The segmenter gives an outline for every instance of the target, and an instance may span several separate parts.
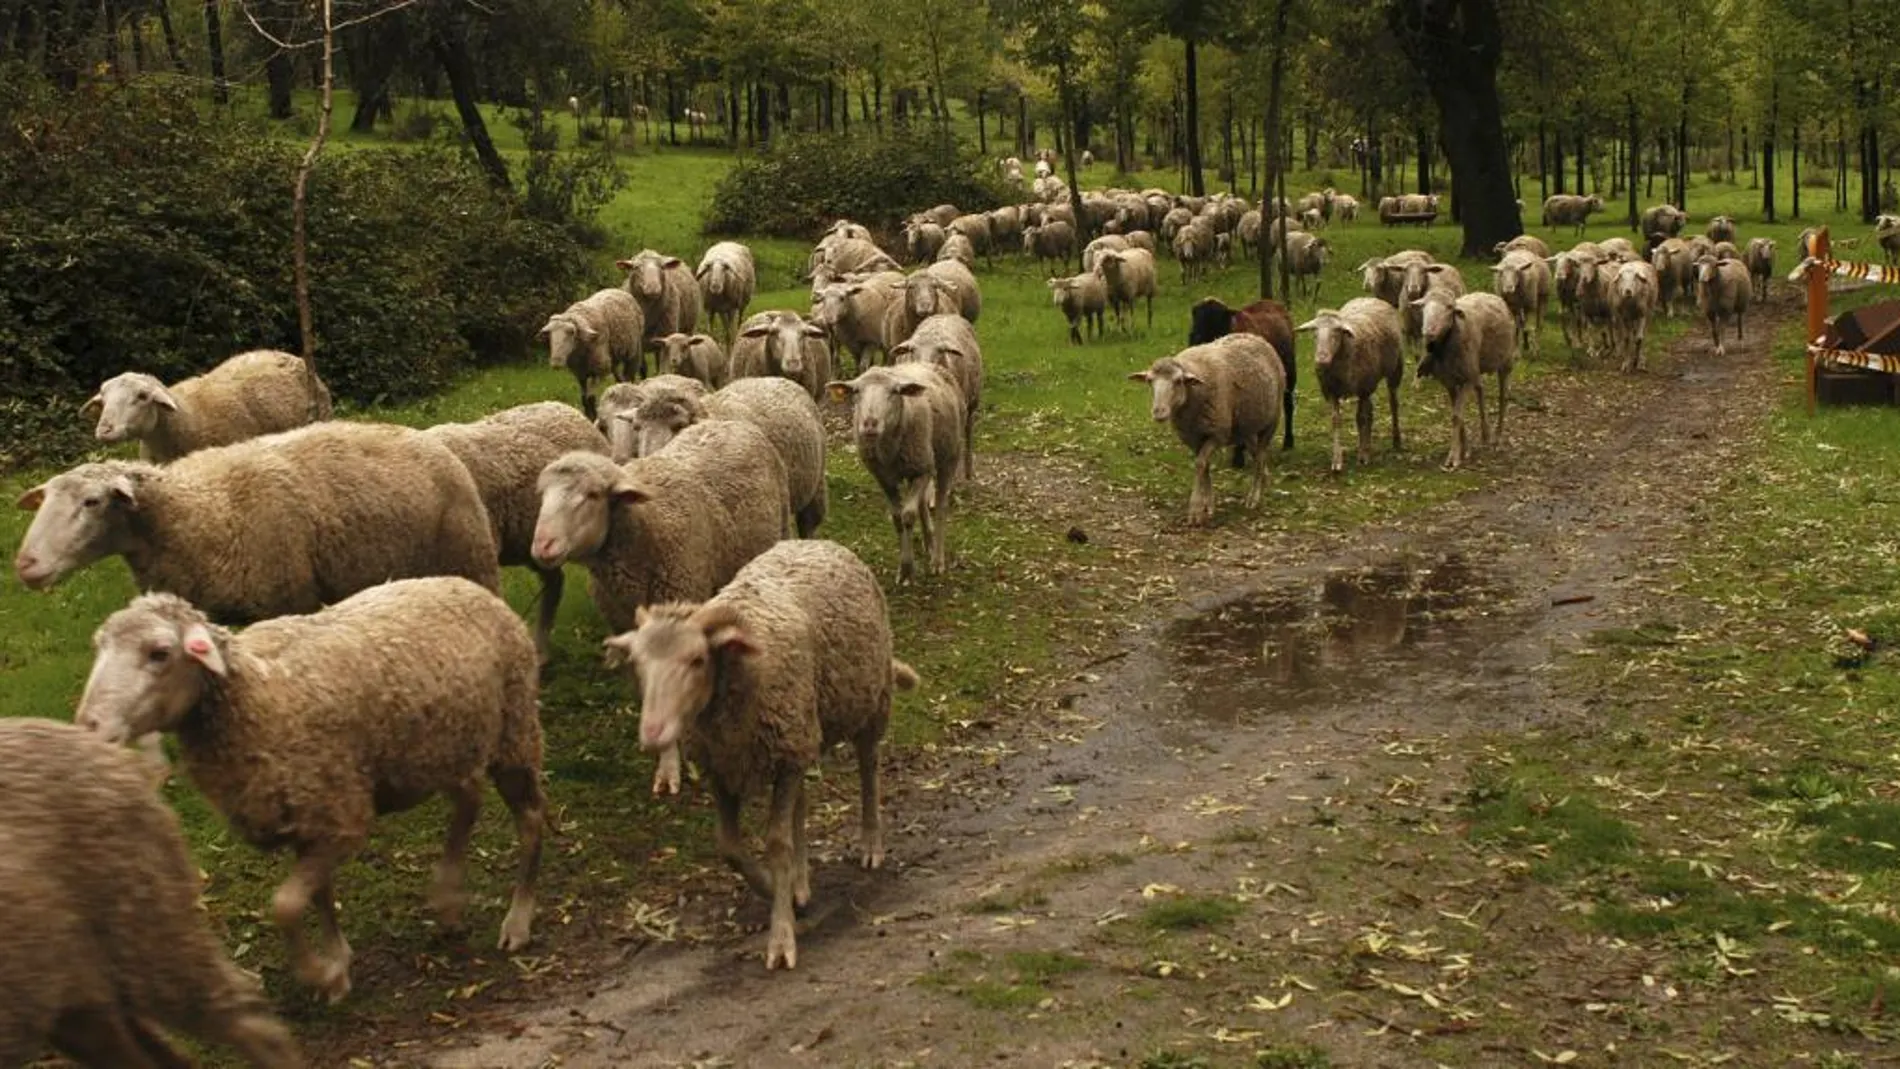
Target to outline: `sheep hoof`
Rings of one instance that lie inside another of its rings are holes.
[[[297,971],[300,980],[323,995],[328,1004],[335,1005],[347,997],[353,989],[349,974],[350,956],[346,946],[341,952],[330,958],[313,957],[307,960]]]
[[[515,952],[527,948],[531,941],[530,922],[526,915],[511,909],[502,926],[497,946],[501,952]]]
[[[773,927],[765,957],[767,970],[776,969],[781,965],[788,970],[795,968],[796,962],[796,950],[795,939],[791,926],[787,923],[782,930],[778,924]]]

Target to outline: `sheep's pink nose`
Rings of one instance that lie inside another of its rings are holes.
[[[32,584],[39,576],[41,564],[37,557],[22,550],[16,557],[14,563],[16,574],[24,583]]]
[[[539,560],[546,560],[557,556],[556,541],[551,535],[536,535],[532,545],[532,555]]]
[[[859,433],[868,437],[877,437],[881,432],[881,426],[878,422],[872,421],[864,421],[859,424]]]

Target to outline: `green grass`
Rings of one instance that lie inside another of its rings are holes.
[[[964,949],[951,951],[944,965],[924,974],[918,981],[921,986],[955,995],[980,1009],[1001,1012],[1027,1011],[1042,1007],[1054,997],[1051,986],[1054,981],[1087,971],[1095,966],[1086,959],[1060,951],[1016,951],[1005,953],[993,968],[983,953]]]
[[[1254,269],[1243,265],[1187,287],[1167,260],[1153,327],[1074,348],[1037,270],[1011,257],[983,271],[985,310],[979,327],[988,373],[976,485],[964,494],[948,540],[959,566],[947,576],[889,590],[898,651],[925,676],[921,693],[900,699],[890,739],[899,748],[939,742],[956,722],[1021,707],[1016,692],[1038,682],[1074,642],[1075,624],[1110,614],[1104,572],[1125,570],[1128,548],[1068,542],[1068,528],[1139,516],[1168,531],[1181,561],[1197,557],[1202,536],[1180,530],[1191,460],[1170,434],[1149,422],[1143,396],[1123,375],[1181,347],[1189,303],[1208,293],[1238,304],[1254,294]],[[1782,752],[1821,768],[1881,766],[1880,736],[1900,689],[1885,670],[1845,679],[1803,641],[1836,622],[1859,622],[1900,636],[1900,575],[1869,561],[1864,547],[1886,545],[1900,504],[1888,474],[1900,458],[1890,412],[1828,412],[1812,422],[1790,409],[1775,421],[1768,449],[1733,490],[1738,525],[1724,529],[1717,556],[1688,563],[1689,580],[1713,604],[1733,600],[1744,621],[1795,620],[1798,628],[1710,643],[1638,630],[1671,669],[1703,682],[1740,671],[1750,682],[1687,699],[1677,715],[1716,725],[1741,715],[1823,718],[1828,730]],[[207,873],[212,911],[245,964],[260,967],[309,1037],[354,1030],[365,1019],[398,1021],[418,1007],[454,1010],[446,992],[480,983],[531,986],[514,966],[485,951],[501,912],[513,835],[492,802],[478,831],[470,941],[449,941],[433,930],[421,898],[446,819],[440,804],[380,821],[369,851],[340,875],[346,929],[360,952],[403,964],[397,982],[367,983],[341,1008],[318,1007],[284,978],[277,938],[258,917],[285,865],[234,841],[187,784],[167,788]],[[658,804],[647,795],[651,763],[636,747],[627,681],[601,667],[597,646],[605,631],[576,569],[561,613],[544,701],[550,792],[562,829],[550,843],[538,953],[585,953],[584,939],[563,932],[611,925],[629,900],[671,901],[681,881],[712,863],[707,811],[698,795]],[[1246,531],[1340,532],[1419,511],[1485,482],[1484,467],[1447,477],[1436,470],[1449,436],[1442,390],[1405,390],[1406,452],[1390,454],[1381,415],[1374,464],[1328,479],[1326,417],[1303,355],[1298,449],[1274,458],[1274,491],[1256,514],[1238,508],[1239,476],[1219,474],[1217,524]],[[69,717],[87,676],[90,631],[135,593],[123,564],[95,564],[46,594],[0,583],[0,716]],[[630,184],[601,214],[615,244],[604,252],[600,282],[616,281],[605,261],[647,245],[690,257],[703,248],[697,213],[732,157],[711,149],[649,149],[622,157]],[[1521,784],[1490,813],[1498,849],[1542,847],[1571,860],[1550,875],[1583,872],[1653,846],[1577,794],[1558,806],[1539,802]],[[572,379],[531,361],[470,375],[445,394],[407,407],[351,414],[416,425],[473,417],[531,399],[572,399]],[[1837,815],[1788,835],[1783,857],[1855,871],[1879,894],[1900,889],[1869,843],[1893,814],[1864,787]],[[831,516],[822,534],[851,546],[887,581],[895,574],[895,547],[881,497],[848,451],[831,456]],[[1353,264],[1413,245],[1450,257],[1459,245],[1456,228],[1389,230],[1364,222],[1328,232],[1336,252],[1320,291],[1328,305],[1359,294]],[[1030,510],[983,481],[998,452],[1072,461],[1090,481],[1063,502]],[[796,242],[757,241],[766,290],[754,307],[807,308]],[[1571,366],[1554,322],[1544,329],[1544,357],[1522,363],[1513,391],[1532,402],[1548,384],[1603,372]],[[1222,925],[1239,908],[1224,899],[1181,899],[1151,906],[1141,921],[1162,932]],[[1744,190],[1696,188],[1692,210],[1736,209],[1746,236],[1768,233],[1790,250],[1798,225],[1756,226]],[[1023,959],[977,998],[1015,1007],[1061,975]],[[505,578],[509,602],[526,611],[536,587],[520,573]],[[0,540],[16,546],[30,517],[10,510],[0,517]],[[0,479],[0,493],[15,496],[50,472],[27,472]],[[1035,888],[987,905],[1013,911],[1045,900]],[[497,118],[490,126],[507,153],[521,152],[515,128]],[[1658,350],[1686,324],[1662,321],[1651,338]],[[832,774],[822,789],[843,800],[851,776]],[[381,134],[339,142],[365,152],[387,142]],[[1885,946],[1888,935],[1868,917],[1858,930]],[[1746,585],[1733,574],[1736,559],[1755,562]],[[1537,797],[1565,795],[1554,772]],[[1111,855],[1067,873],[1126,862]],[[1304,319],[1317,303],[1300,299],[1294,313]]]

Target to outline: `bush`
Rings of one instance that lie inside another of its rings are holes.
[[[1008,201],[1008,194],[973,149],[929,127],[898,132],[891,137],[823,135],[784,136],[766,154],[733,168],[718,185],[703,227],[708,234],[767,234],[784,237],[813,237],[833,219],[849,218],[886,233],[895,231],[905,216],[940,203],[952,203],[967,211],[989,210]]]
[[[83,445],[75,409],[103,378],[134,368],[168,380],[195,374],[246,348],[299,349],[292,279],[290,186],[301,147],[250,127],[209,120],[189,92],[155,85],[85,85],[68,94],[29,76],[0,71],[0,468],[66,456]],[[462,367],[522,356],[540,319],[585,286],[587,262],[568,225],[528,215],[452,147],[436,144],[413,149],[337,151],[324,156],[311,181],[309,235],[319,370],[338,397],[364,404],[413,397],[442,388]]]

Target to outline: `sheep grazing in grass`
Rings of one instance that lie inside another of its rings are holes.
[[[774,375],[787,378],[800,384],[815,398],[830,375],[831,356],[825,329],[790,310],[769,310],[750,317],[741,327],[738,338],[729,356],[728,382],[747,377]]]
[[[974,478],[974,426],[980,409],[984,372],[982,352],[973,328],[959,316],[940,314],[925,319],[906,341],[892,348],[891,355],[895,363],[922,362],[942,367],[958,385],[964,397],[965,444],[962,457],[964,478]]]
[[[857,281],[830,283],[814,293],[811,320],[827,332],[835,354],[841,358],[847,352],[852,356],[854,365],[860,371],[870,363],[869,354],[874,351],[881,357],[885,352],[884,324],[892,306],[904,297],[905,276],[896,272],[879,272]]]
[[[1212,466],[1221,449],[1230,449],[1237,465],[1250,458],[1253,473],[1243,506],[1256,509],[1269,477],[1269,456],[1286,388],[1284,367],[1272,344],[1253,334],[1231,334],[1207,344],[1190,347],[1173,356],[1158,359],[1146,370],[1128,374],[1129,379],[1147,384],[1151,391],[1151,416],[1157,423],[1169,423],[1195,457],[1194,477],[1186,521],[1193,526],[1209,524],[1213,516]]]
[[[1346,194],[1336,194],[1334,198],[1334,219],[1343,223],[1356,222],[1360,208],[1360,203],[1356,198]]]
[[[681,259],[647,249],[630,258],[616,261],[616,266],[628,274],[624,287],[638,302],[644,317],[643,352],[640,359],[644,375],[644,347],[649,347],[656,339],[672,333],[692,333],[696,330],[702,309],[702,296],[698,281],[693,272]]]
[[[1027,227],[1022,233],[1022,245],[1024,254],[1036,258],[1040,267],[1047,269],[1050,261],[1058,261],[1066,268],[1074,254],[1075,230],[1070,224],[1059,220],[1038,226]]]
[[[1362,466],[1370,463],[1373,416],[1372,396],[1382,381],[1386,385],[1392,424],[1392,448],[1397,453],[1402,447],[1399,413],[1398,390],[1403,377],[1401,329],[1397,310],[1378,298],[1356,298],[1336,310],[1323,309],[1295,331],[1315,333],[1315,368],[1321,391],[1332,411],[1332,453],[1330,469],[1335,475],[1344,471],[1344,452],[1342,438],[1342,404],[1347,397],[1357,398],[1358,460]]]
[[[1660,291],[1658,274],[1651,264],[1639,260],[1616,265],[1610,280],[1611,297],[1609,327],[1611,353],[1619,359],[1621,370],[1627,374],[1644,368],[1643,348],[1648,324],[1657,307]]]
[[[6,953],[0,956],[0,1065],[16,1066],[35,1061],[49,1046],[81,1065],[105,1068],[189,1065],[158,1030],[161,1025],[208,1044],[227,1045],[258,1069],[295,1069],[303,1064],[290,1032],[272,1012],[259,982],[233,965],[198,907],[201,879],[175,815],[152,788],[147,768],[134,756],[69,725],[31,718],[0,719],[0,912],[7,918]]]
[[[967,237],[960,233],[948,235],[937,254],[935,262],[956,261],[968,267],[973,267],[976,258],[975,247]]]
[[[1530,249],[1520,248],[1507,251],[1500,262],[1493,267],[1495,291],[1510,307],[1518,334],[1520,348],[1532,352],[1540,350],[1540,330],[1552,287],[1550,271],[1544,259]]]
[[[912,362],[868,370],[852,380],[828,384],[833,398],[852,403],[852,429],[859,457],[885,495],[900,549],[899,582],[909,582],[915,573],[914,536],[921,535],[933,573],[946,569],[945,532],[950,518],[952,491],[963,466],[965,411],[962,389],[946,370],[934,364]]]
[[[708,318],[721,322],[725,342],[729,345],[734,337],[737,323],[745,317],[747,308],[757,292],[757,272],[753,254],[748,247],[738,242],[722,241],[707,249],[694,273]],[[691,333],[689,328],[669,333]]]
[[[967,265],[954,261],[939,261],[923,268],[921,273],[936,279],[947,286],[947,291],[953,302],[953,306],[943,310],[956,312],[973,325],[979,320],[982,308],[981,290],[976,277]]]
[[[1125,250],[1104,250],[1098,255],[1097,269],[1107,283],[1109,303],[1119,329],[1126,334],[1131,328],[1132,314],[1137,301],[1146,300],[1147,324],[1152,329],[1154,299],[1159,290],[1154,253],[1147,249],[1132,247]]]
[[[1642,213],[1640,220],[1642,234],[1649,237],[1673,238],[1679,236],[1689,218],[1687,213],[1673,205],[1663,204],[1650,207]]]
[[[1287,237],[1286,252],[1289,272],[1298,293],[1316,300],[1319,292],[1322,273],[1330,254],[1330,247],[1325,240],[1306,232],[1295,232]]]
[[[1294,445],[1294,419],[1297,378],[1297,362],[1292,322],[1285,307],[1275,300],[1263,299],[1236,310],[1209,296],[1192,306],[1188,342],[1190,346],[1204,345],[1231,334],[1250,334],[1267,340],[1280,358],[1284,374],[1284,388],[1281,423],[1283,437],[1282,448],[1289,451]],[[1242,461],[1241,453],[1236,452],[1236,466]]]
[[[580,389],[582,410],[591,419],[595,414],[594,381],[610,375],[623,382],[634,377],[636,369],[644,377],[643,347],[647,322],[637,300],[624,289],[604,289],[550,317],[539,336],[549,339],[550,366],[567,368],[574,376]]]
[[[948,236],[942,227],[931,221],[916,220],[906,226],[903,231],[905,248],[912,263],[920,265],[929,263],[935,260],[944,246]]]
[[[1213,257],[1214,235],[1210,229],[1198,223],[1191,223],[1178,229],[1171,239],[1170,247],[1181,267],[1183,284],[1187,284],[1205,275]]]
[[[656,454],[688,427],[710,419],[736,420],[752,424],[764,433],[779,456],[786,473],[788,494],[800,538],[810,538],[828,512],[825,429],[818,405],[795,383],[776,377],[740,379],[709,395],[692,384],[675,385],[656,378],[644,386],[638,407],[624,418],[633,431],[636,448],[623,453],[616,445],[615,462]]]
[[[1430,253],[1419,250],[1406,250],[1381,258],[1368,259],[1357,268],[1361,275],[1363,287],[1367,293],[1395,308],[1400,306],[1408,268],[1414,263],[1433,263]]]
[[[1743,337],[1743,323],[1752,288],[1748,267],[1738,260],[1710,256],[1703,259],[1697,264],[1696,298],[1699,312],[1709,323],[1715,355],[1721,357],[1727,355],[1722,337],[1723,320],[1732,320],[1737,338]]]
[[[505,567],[527,567],[535,570],[541,585],[534,638],[541,661],[547,663],[551,649],[551,632],[564,590],[564,573],[559,569],[540,569],[532,558],[532,540],[539,509],[538,476],[548,463],[567,452],[583,450],[604,455],[610,450],[609,441],[576,408],[557,402],[541,402],[512,407],[472,423],[446,423],[422,432],[446,445],[468,469],[480,494],[498,550],[499,563]]]
[[[1449,453],[1443,467],[1447,472],[1459,469],[1469,449],[1465,419],[1466,401],[1476,395],[1481,442],[1488,447],[1495,440],[1485,410],[1482,376],[1494,373],[1498,379],[1496,441],[1502,443],[1508,395],[1508,382],[1517,354],[1516,333],[1509,308],[1495,294],[1475,293],[1453,298],[1441,292],[1431,294],[1421,302],[1425,323],[1425,353],[1417,369],[1418,378],[1434,377],[1446,387],[1450,398],[1454,431]]]
[[[350,950],[338,925],[332,888],[337,869],[365,846],[375,816],[409,809],[440,793],[452,803],[447,843],[430,896],[445,929],[461,927],[465,854],[479,813],[482,777],[491,780],[515,817],[520,852],[512,901],[497,946],[508,953],[529,945],[546,805],[541,786],[542,752],[536,650],[524,624],[501,597],[461,578],[438,577],[390,582],[356,594],[312,615],[277,618],[229,635],[184,599],[168,594],[145,594],[106,620],[94,637],[96,656],[74,722],[115,743],[159,732],[175,733],[189,778],[240,836],[263,850],[291,849],[297,857],[291,874],[274,896],[270,916],[284,935],[297,977],[336,1001],[350,992]],[[314,902],[328,950],[316,951],[306,944],[301,920]]]
[[[1684,306],[1693,300],[1696,269],[1688,245],[1680,239],[1671,237],[1662,241],[1651,252],[1650,263],[1656,270],[1658,281],[1658,308],[1670,315],[1681,315]]]
[[[709,388],[718,388],[728,379],[728,366],[725,351],[716,339],[706,334],[674,333],[655,339],[656,358],[655,372],[661,374],[675,374],[701,381]]]
[[[919,270],[896,284],[896,299],[887,306],[883,323],[881,346],[887,354],[908,339],[920,323],[936,314],[959,314],[957,285],[938,275]]]
[[[821,245],[812,255],[811,272],[814,281],[831,281],[846,275],[899,269],[898,263],[875,245],[868,236],[839,238],[829,245]]]
[[[1629,262],[1641,258],[1628,238],[1618,236],[1609,238],[1597,243],[1597,247],[1605,254],[1606,258],[1618,262]]]
[[[129,372],[107,380],[81,410],[82,417],[95,421],[95,437],[102,442],[139,441],[141,459],[162,464],[197,450],[229,444],[331,418],[331,394],[321,381],[307,375],[303,360],[288,353],[260,349],[233,356],[206,373],[167,386],[151,375]]]
[[[1766,302],[1769,296],[1771,280],[1774,273],[1775,243],[1772,239],[1752,238],[1747,244],[1744,254],[1744,259],[1753,283],[1753,298],[1759,302]]]
[[[1513,251],[1522,250],[1530,252],[1540,259],[1548,260],[1552,255],[1547,243],[1534,235],[1525,234],[1493,246],[1493,253],[1501,258]]]
[[[1054,306],[1062,311],[1068,323],[1070,344],[1083,345],[1083,331],[1087,328],[1098,341],[1102,336],[1108,297],[1107,285],[1102,276],[1093,272],[1086,271],[1081,274],[1066,278],[1051,278],[1047,280]]]
[[[806,825],[805,777],[832,745],[849,740],[856,751],[860,782],[861,864],[870,869],[883,864],[877,748],[890,718],[893,692],[917,686],[916,671],[895,658],[885,598],[871,570],[849,550],[833,542],[783,542],[749,563],[723,590],[704,604],[671,603],[640,612],[635,631],[606,640],[609,663],[632,662],[642,684],[641,746],[658,752],[681,743],[706,772],[717,804],[717,850],[754,890],[772,902],[766,966],[796,967],[795,911],[808,903],[811,894]],[[739,822],[746,797],[771,792],[763,869],[747,852]]]
[[[1600,196],[1583,196],[1571,194],[1555,194],[1546,199],[1543,206],[1542,224],[1547,227],[1572,226],[1578,236],[1584,233],[1590,215],[1604,210],[1604,203]]]
[[[1091,241],[1083,250],[1080,261],[1080,269],[1085,272],[1093,272],[1097,270],[1100,256],[1105,251],[1121,251],[1131,247],[1127,238],[1124,234],[1104,234]]]
[[[1707,237],[1711,242],[1718,243],[1727,242],[1733,244],[1736,240],[1736,226],[1734,218],[1724,215],[1720,215],[1710,218],[1705,231]]]
[[[106,556],[124,556],[139,589],[171,592],[187,598],[220,622],[236,624],[316,610],[327,603],[393,578],[457,574],[492,590],[499,587],[498,551],[478,485],[454,451],[424,432],[383,424],[330,422],[191,454],[165,467],[123,460],[81,465],[25,492],[18,504],[36,513],[14,562],[20,580],[33,589],[49,588],[71,572]]]

